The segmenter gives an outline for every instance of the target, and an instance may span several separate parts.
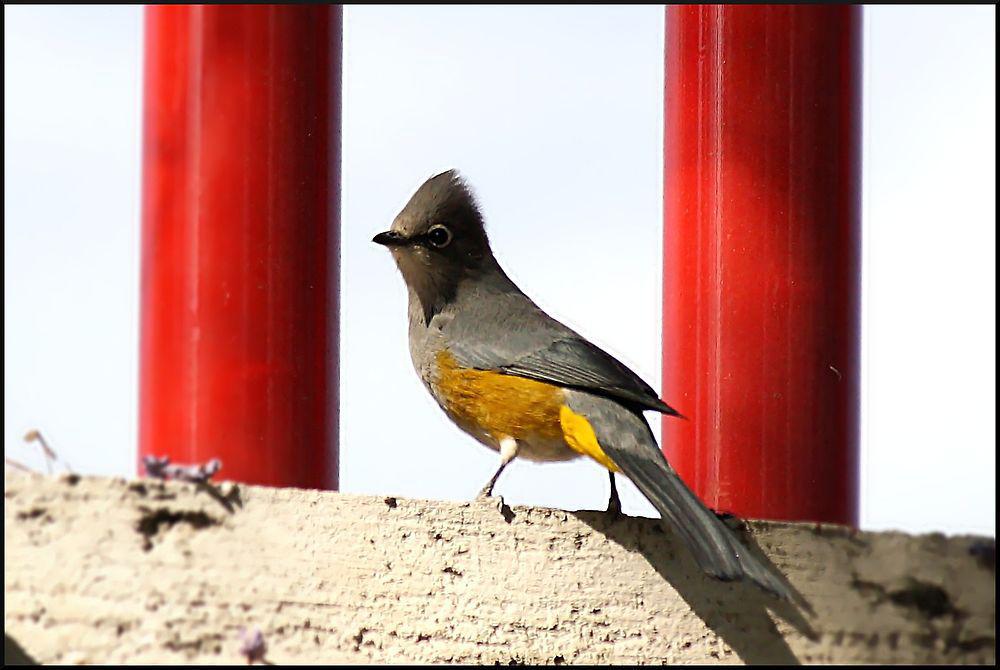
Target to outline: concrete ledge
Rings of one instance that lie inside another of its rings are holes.
[[[227,485],[211,491],[191,484],[74,477],[52,478],[8,471],[5,477],[5,633],[39,662],[144,663],[241,663],[237,633],[243,627],[260,627],[268,644],[266,659],[275,663],[415,662],[528,663],[826,662],[995,663],[995,540],[987,538],[852,532],[840,527],[750,522],[747,535],[786,575],[815,611],[814,616],[773,600],[746,584],[721,584],[701,575],[677,540],[654,520],[626,517],[613,522],[602,513],[529,508],[501,509],[485,502],[462,504]]]

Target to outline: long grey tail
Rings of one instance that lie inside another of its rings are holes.
[[[601,445],[605,451],[684,540],[701,568],[708,574],[725,581],[738,580],[745,576],[766,591],[786,600],[792,601],[792,595],[786,583],[775,574],[775,569],[753,556],[729,528],[695,496],[670,466],[659,451],[624,449]]]

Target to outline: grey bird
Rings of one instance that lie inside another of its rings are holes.
[[[480,495],[489,495],[505,466],[518,456],[535,461],[561,461],[588,455],[609,470],[612,488],[609,510],[619,509],[614,472],[627,476],[680,536],[706,574],[728,582],[746,577],[768,592],[790,601],[790,589],[774,569],[751,554],[728,527],[693,494],[665,459],[642,412],[647,411],[679,416],[652,388],[618,360],[545,313],[521,291],[503,271],[491,251],[480,209],[469,187],[454,169],[432,177],[420,186],[387,230],[372,240],[389,248],[408,288],[409,350],[418,376],[445,413],[465,432],[500,454],[500,465]]]

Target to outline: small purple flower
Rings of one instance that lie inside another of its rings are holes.
[[[251,632],[245,628],[241,628],[239,633],[240,643],[239,651],[247,660],[248,665],[256,662],[263,661],[266,650],[266,645],[262,631],[255,626]]]
[[[167,478],[166,468],[169,464],[169,457],[159,457],[150,455],[143,458],[143,464],[147,475],[154,478],[163,479]]]
[[[221,469],[221,460],[213,459],[204,464],[188,465],[180,465],[170,464],[170,457],[145,456],[143,462],[147,475],[159,479],[172,479],[195,483],[202,483],[206,482]]]

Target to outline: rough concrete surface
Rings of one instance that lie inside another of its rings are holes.
[[[190,484],[68,476],[56,478],[8,471],[5,477],[5,634],[39,662],[142,663],[239,663],[239,629],[261,629],[267,645],[266,659],[272,663],[439,662],[499,663],[894,662],[995,662],[995,541],[987,538],[857,532],[836,526],[751,522],[745,535],[786,574],[815,613],[772,599],[748,584],[723,584],[702,576],[676,538],[655,520],[533,508],[498,508],[496,502],[450,503],[222,484],[214,490]]]

